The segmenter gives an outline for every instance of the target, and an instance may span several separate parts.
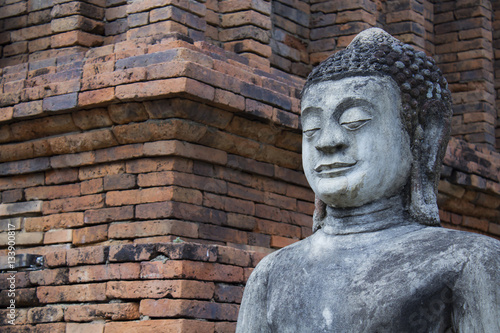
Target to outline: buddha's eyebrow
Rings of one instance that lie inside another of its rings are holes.
[[[306,107],[303,111],[302,109],[301,116],[302,118],[306,117],[310,115],[320,114],[323,110],[321,108],[312,106],[308,106],[310,107]]]
[[[336,106],[335,111],[336,114],[341,114],[348,109],[354,107],[363,106],[368,108],[369,109],[373,109],[374,105],[369,101],[365,99],[352,97],[348,97],[344,99]]]

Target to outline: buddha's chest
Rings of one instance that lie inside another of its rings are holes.
[[[305,257],[287,266],[285,261],[274,267],[268,286],[268,320],[274,332],[445,332],[451,325],[451,314],[452,304],[456,301],[451,291],[456,275],[447,267],[439,267],[433,264],[432,258],[420,258],[419,254],[413,257],[403,254],[388,253],[374,251],[363,253],[338,253],[327,261]]]

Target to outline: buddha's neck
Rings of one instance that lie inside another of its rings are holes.
[[[344,209],[339,209],[327,206],[326,211],[326,217],[324,218],[323,231],[328,234],[334,234],[341,235],[359,233],[371,232],[389,228],[393,226],[407,224],[411,223],[405,213],[403,203],[401,197],[394,197],[387,199],[383,199],[360,207]]]

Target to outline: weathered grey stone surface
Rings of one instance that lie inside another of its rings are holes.
[[[306,239],[268,255],[258,265],[248,281],[239,313],[237,332],[500,332],[500,242],[484,236],[440,228],[436,199],[439,171],[448,138],[451,110],[446,82],[431,59],[396,40],[380,29],[369,29],[356,37],[348,48],[332,56],[314,70],[308,78],[302,97],[303,161],[305,174],[316,195],[316,209],[314,219],[314,234]]]

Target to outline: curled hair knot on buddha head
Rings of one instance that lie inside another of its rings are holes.
[[[371,28],[359,33],[346,48],[332,55],[315,68],[309,75],[302,91],[303,97],[310,87],[319,82],[339,80],[346,77],[359,76],[386,76],[391,78],[399,88],[401,96],[401,117],[404,127],[410,138],[413,163],[410,177],[404,195],[406,210],[415,221],[427,225],[440,225],[436,197],[439,174],[449,136],[451,117],[451,94],[447,87],[447,82],[433,59],[429,57],[423,52],[417,51],[410,45],[404,44],[381,29]],[[317,197],[313,229],[316,230],[322,226],[321,220],[325,217],[326,205]]]

